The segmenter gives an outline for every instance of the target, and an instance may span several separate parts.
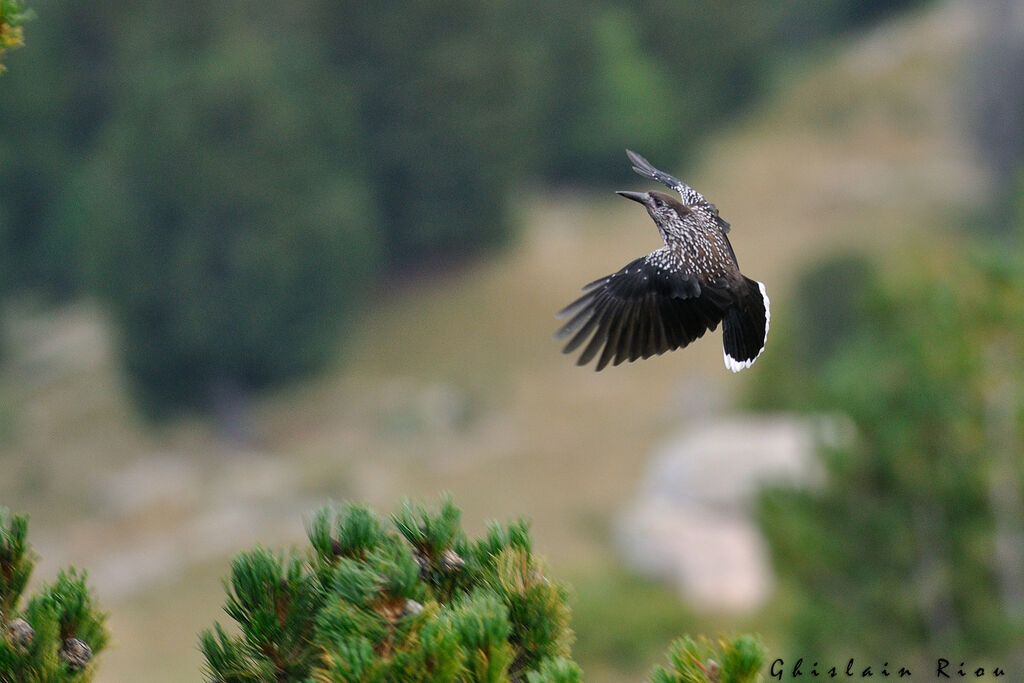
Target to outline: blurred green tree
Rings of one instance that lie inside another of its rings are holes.
[[[524,9],[508,30],[521,33],[543,64],[546,75],[539,89],[543,117],[537,138],[539,172],[549,180],[594,183],[631,178],[628,165],[622,163],[622,148],[657,150],[662,154],[678,155],[675,163],[692,163],[703,150],[703,139],[717,126],[739,114],[767,90],[780,57],[928,1],[789,0],[772,3],[708,2],[704,0],[641,0],[632,4],[613,0],[553,3],[534,0],[520,4]]]
[[[445,1],[428,6],[392,0],[374,4],[317,0],[289,13],[267,0],[238,5],[148,0],[130,5],[98,0],[92,3],[50,3],[30,48],[14,53],[19,65],[0,84],[0,264],[10,285],[63,299],[91,291],[108,304],[120,329],[127,372],[151,413],[182,405],[208,406],[212,396],[237,396],[317,367],[330,355],[330,348],[379,275],[461,260],[505,242],[512,233],[509,197],[530,172],[548,180],[582,182],[628,175],[623,147],[693,151],[709,128],[758,94],[772,56],[792,47],[780,25],[789,12],[819,12],[810,0],[790,0],[784,10],[739,8],[733,4],[645,0],[638,8],[609,0],[589,4],[546,0]],[[853,0],[833,0],[828,7],[853,5]]]
[[[16,290],[30,289],[53,299],[62,300],[82,292],[81,269],[76,246],[78,242],[53,210],[56,200],[87,157],[96,134],[105,119],[118,77],[112,58],[123,5],[106,0],[87,3],[65,3],[43,4],[44,20],[33,23],[31,44],[11,56],[11,68],[0,81],[0,214],[0,263],[5,264],[0,279]]]
[[[906,258],[884,278],[861,260],[845,257],[819,266],[806,277],[793,309],[795,318],[779,337],[755,392],[758,405],[846,415],[857,431],[852,441],[821,449],[824,483],[814,490],[768,489],[761,500],[761,521],[788,601],[794,647],[826,660],[859,654],[878,662],[893,655],[894,642],[907,659],[955,651],[981,657],[1004,654],[1020,638],[1024,615],[1024,559],[1019,543],[1024,526],[1024,460],[1024,263],[1018,248],[969,248],[958,254],[915,253],[926,266],[910,269]]]
[[[516,75],[534,73],[509,60],[520,53],[495,41],[502,16],[471,2],[417,12],[403,5],[339,9],[334,2],[282,19],[275,3],[253,3],[246,14],[191,2],[141,5],[112,22],[108,65],[84,49],[76,57],[116,77],[98,127],[79,138],[89,150],[87,163],[71,175],[50,165],[49,155],[17,155],[18,141],[11,142],[11,158],[26,158],[24,172],[8,169],[13,184],[21,187],[5,205],[14,226],[5,242],[25,265],[15,279],[63,292],[76,291],[85,283],[110,305],[120,329],[127,372],[148,410],[155,414],[177,405],[209,406],[212,396],[237,396],[320,365],[337,342],[337,333],[381,270],[467,256],[505,239],[510,231],[504,194],[524,149],[514,131],[525,125]],[[55,110],[76,110],[79,99],[69,94]]]
[[[540,174],[553,181],[590,182],[629,178],[629,167],[622,162],[623,148],[656,150],[694,160],[703,136],[726,115],[736,113],[763,91],[770,56],[780,47],[768,42],[773,16],[768,7],[740,7],[729,3],[677,2],[657,0],[639,2],[557,3],[537,2],[510,27],[532,41],[548,75],[539,85],[539,97],[543,104],[541,125],[535,137]]]
[[[358,135],[340,153],[356,160],[377,192],[385,252],[393,269],[465,258],[506,241],[512,232],[507,198],[535,152],[533,139],[541,106],[536,90],[542,67],[532,50],[524,49],[522,38],[509,30],[520,8],[509,0],[482,3],[469,0],[446,0],[428,5],[389,0],[371,5],[357,2],[318,2],[309,14],[309,32],[323,48],[326,83],[347,83],[354,95],[349,106]]]
[[[146,407],[155,412],[181,404],[230,409],[246,392],[315,369],[334,353],[340,327],[350,319],[381,260],[373,193],[351,161],[331,153],[353,136],[343,112],[333,113],[334,128],[321,118],[327,105],[309,76],[318,66],[310,51],[268,31],[257,14],[247,21],[225,21],[212,44],[190,35],[163,47],[157,58],[149,41],[137,55],[127,46],[125,56],[139,61],[100,136],[90,164],[67,187],[58,204],[59,222],[76,238],[85,278],[111,307],[121,331],[122,350],[128,372]],[[173,40],[174,22],[159,25],[160,40]],[[193,26],[183,23],[176,28],[189,35]]]

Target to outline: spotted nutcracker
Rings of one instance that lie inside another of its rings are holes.
[[[679,193],[681,200],[661,192],[618,191],[620,195],[644,205],[657,226],[665,246],[629,263],[619,271],[584,286],[584,294],[557,314],[559,318],[569,318],[556,334],[557,339],[569,338],[562,352],[569,354],[587,342],[576,364],[585,365],[597,357],[596,370],[685,347],[722,322],[725,366],[735,372],[751,366],[764,349],[770,320],[770,304],[764,284],[742,275],[727,235],[730,225],[719,216],[718,209],[693,188],[652,166],[645,158],[627,149],[634,171]]]

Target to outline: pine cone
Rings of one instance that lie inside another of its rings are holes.
[[[411,551],[413,556],[419,568],[419,574],[420,578],[426,580],[430,573],[431,567],[430,560],[426,557],[416,548],[412,546]]]
[[[408,617],[409,616],[414,616],[419,614],[423,611],[424,607],[421,603],[411,599],[408,599],[403,607],[402,616]]]
[[[92,658],[93,654],[89,645],[83,641],[77,638],[66,638],[59,655],[67,663],[69,670],[73,672],[78,671],[84,668]]]
[[[462,569],[465,565],[465,560],[451,549],[446,549],[441,555],[440,561],[442,569],[447,572],[455,572]]]
[[[34,629],[23,619],[18,618],[13,620],[6,625],[6,629],[9,635],[9,640],[14,646],[22,648],[28,648],[31,644],[34,638]]]

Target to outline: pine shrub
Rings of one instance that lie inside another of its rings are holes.
[[[232,566],[225,611],[236,622],[239,632],[231,636],[219,623],[199,637],[209,680],[228,682],[276,680],[349,681],[491,681],[528,680],[535,683],[579,680],[579,668],[567,659],[572,638],[565,589],[547,578],[542,563],[533,555],[526,522],[491,526],[485,538],[470,542],[461,527],[459,510],[447,499],[435,513],[408,502],[387,523],[363,506],[351,504],[328,506],[317,512],[307,526],[311,549],[304,554],[275,552],[261,548],[238,555]]]
[[[234,683],[279,680],[329,682],[472,682],[580,683],[582,671],[570,657],[571,634],[565,588],[547,577],[543,562],[533,554],[528,524],[522,520],[503,526],[492,522],[483,538],[470,540],[460,525],[461,512],[446,498],[435,512],[408,502],[386,522],[364,506],[349,503],[321,508],[306,525],[311,548],[304,552],[276,552],[261,547],[241,554],[233,561],[224,610],[236,624],[231,633],[219,624],[199,636],[209,682]],[[758,680],[764,653],[755,639],[746,637],[731,643],[681,640],[671,648],[669,666],[656,668],[651,678],[659,683],[749,683]]]
[[[108,636],[104,625],[105,615],[96,610],[91,592],[86,583],[86,573],[72,569],[60,571],[53,585],[45,585],[29,599],[24,609],[19,609],[20,600],[29,580],[37,558],[27,541],[27,517],[13,514],[0,506],[0,683],[55,683],[68,682],[83,683],[92,679],[95,671],[95,657],[105,646]]]

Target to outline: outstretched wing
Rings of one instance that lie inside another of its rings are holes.
[[[590,339],[577,361],[577,365],[585,365],[599,355],[595,370],[601,370],[611,361],[615,366],[626,360],[630,362],[684,347],[718,325],[728,304],[726,290],[701,286],[692,276],[663,269],[652,263],[648,257],[640,257],[617,272],[588,284],[582,296],[558,313],[558,318],[570,318],[556,333],[556,339],[569,339],[562,351],[570,354]]]
[[[641,176],[654,180],[679,193],[685,206],[705,205],[709,208],[719,227],[724,232],[729,232],[730,224],[719,216],[718,207],[706,201],[702,195],[690,186],[671,175],[656,168],[644,157],[632,151],[627,149],[626,153],[633,166],[633,170]]]

